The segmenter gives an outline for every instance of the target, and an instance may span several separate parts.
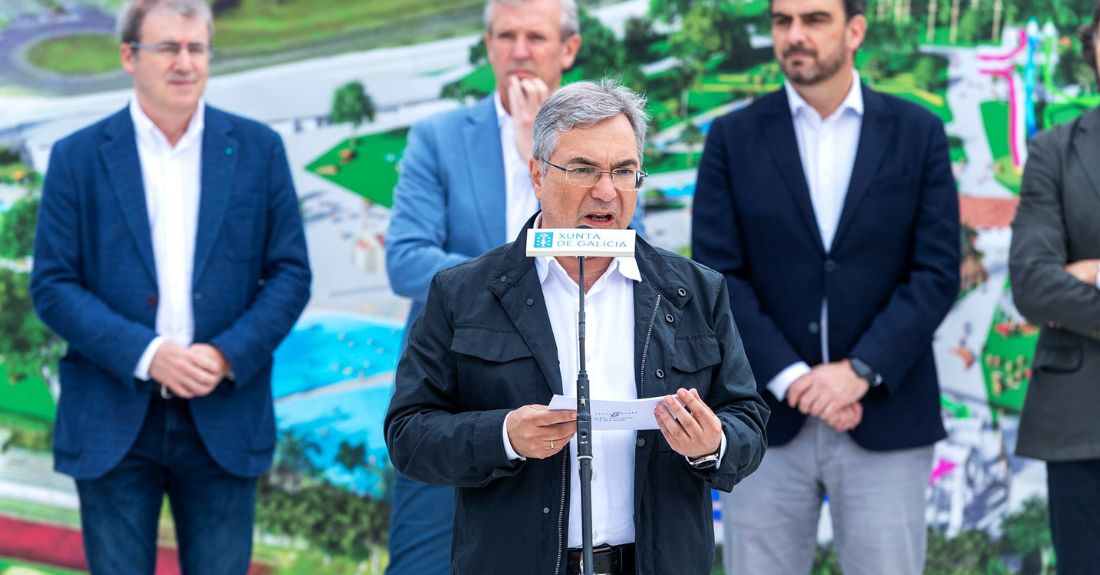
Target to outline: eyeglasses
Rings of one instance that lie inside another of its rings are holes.
[[[539,160],[564,172],[568,183],[579,187],[590,188],[596,185],[603,174],[609,174],[613,186],[620,191],[635,191],[641,188],[648,175],[646,171],[629,168],[618,168],[607,171],[598,169],[592,166],[580,164],[573,164],[563,167],[544,159]]]
[[[209,44],[196,42],[186,44],[186,45],[171,41],[164,41],[152,44],[148,44],[137,42],[130,42],[129,45],[134,51],[145,50],[163,58],[173,59],[179,56],[185,48],[192,59],[204,59],[209,57],[213,51],[213,47]]]

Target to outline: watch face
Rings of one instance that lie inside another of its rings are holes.
[[[711,455],[690,463],[692,467],[697,470],[702,470],[711,469],[717,467],[717,456]]]

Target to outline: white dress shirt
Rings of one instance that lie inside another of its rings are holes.
[[[844,101],[828,118],[822,118],[798,93],[789,82],[784,82],[793,120],[801,161],[822,241],[826,251],[830,251],[848,190],[860,138],[864,108],[859,74],[853,70],[852,84]],[[767,387],[781,402],[793,382],[811,371],[810,365],[801,361],[788,366],[768,382]],[[828,350],[828,314],[827,301],[823,299],[820,326],[823,364],[830,361]]]
[[[136,99],[132,97],[130,107],[136,138],[153,247],[158,294],[155,330],[158,335],[147,347],[135,368],[134,376],[147,381],[154,354],[166,340],[187,346],[192,343],[194,331],[193,311],[191,298],[193,265],[200,197],[202,137],[204,128],[204,102],[200,102],[184,134],[173,148],[166,137],[141,108]]]
[[[512,118],[504,108],[499,92],[494,92],[494,100],[500,133],[505,172],[506,196],[506,241],[511,241],[516,238],[528,220],[538,209],[538,203],[535,197],[530,178],[529,159],[521,157],[516,145],[515,126]]]

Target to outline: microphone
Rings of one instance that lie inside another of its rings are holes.
[[[591,438],[592,430],[589,381],[586,369],[585,348],[585,276],[584,265],[586,257],[635,257],[636,231],[628,229],[594,229],[586,224],[574,229],[532,229],[527,232],[526,256],[577,257],[579,269],[578,286],[579,290],[578,331],[578,366],[576,393],[578,401],[577,414],[577,453],[581,500],[582,554],[581,575],[590,575],[593,571],[592,495],[591,490],[593,453]]]

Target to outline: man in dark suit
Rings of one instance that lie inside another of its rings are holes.
[[[939,391],[931,345],[934,330],[950,308],[958,291],[960,258],[958,207],[943,124],[926,110],[864,87],[853,67],[853,57],[864,38],[866,23],[861,0],[773,0],[771,4],[773,48],[787,79],[784,88],[716,121],[710,131],[699,172],[693,215],[693,257],[726,275],[731,304],[756,380],[773,413],[768,425],[769,453],[760,470],[723,502],[727,574],[805,574],[811,568],[822,497],[828,495],[839,557],[846,573],[920,574],[925,554],[924,494],[932,464],[932,444],[945,436],[939,409]]]
[[[1096,409],[1100,402],[1100,201],[1100,110],[1091,110],[1073,122],[1039,135],[1031,142],[1021,188],[1021,200],[1014,223],[1009,265],[1014,302],[1022,314],[1042,326],[1032,366],[1033,373],[1021,419],[1016,454],[1046,461],[1051,529],[1059,573],[1100,573],[1100,427],[1096,423]],[[1100,11],[1098,3],[1092,23],[1081,32],[1084,58],[1096,70],[1098,48],[1096,40]]]
[[[272,353],[291,328],[309,298],[310,273],[296,194],[280,137],[264,126],[205,105],[201,100],[208,72],[212,26],[210,8],[201,0],[139,0],[125,4],[120,14],[122,67],[133,77],[134,95],[127,108],[55,144],[44,186],[36,238],[31,293],[41,319],[70,344],[59,368],[61,388],[54,439],[56,469],[76,478],[87,559],[92,573],[154,573],[158,521],[165,493],[171,502],[183,573],[244,574],[249,566],[257,476],[270,466],[276,438],[271,389]]]

